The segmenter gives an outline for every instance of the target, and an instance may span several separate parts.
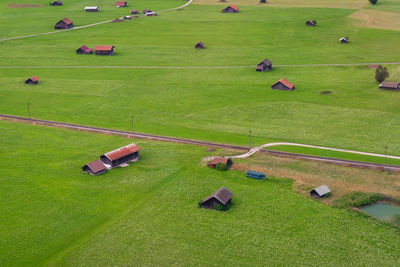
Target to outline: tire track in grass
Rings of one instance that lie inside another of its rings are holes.
[[[42,262],[43,265],[50,266],[58,266],[61,261],[72,252],[80,247],[98,235],[107,230],[111,226],[124,218],[128,215],[135,210],[139,209],[142,205],[144,203],[153,197],[157,193],[162,190],[173,180],[185,171],[187,170],[187,167],[182,167],[171,174],[167,176],[154,186],[148,191],[144,193],[144,197],[139,200],[135,204],[131,205],[113,218],[109,219],[97,226],[92,230],[86,233],[82,236],[71,242],[71,244],[48,257],[47,259]]]

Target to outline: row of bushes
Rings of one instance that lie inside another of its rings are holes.
[[[334,206],[339,208],[356,207],[363,206],[374,203],[385,198],[382,194],[374,193],[353,192],[342,196],[341,198],[334,200],[333,205]]]

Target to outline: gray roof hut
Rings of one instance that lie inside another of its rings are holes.
[[[195,46],[196,49],[204,49],[204,43],[201,41],[199,41]]]
[[[322,186],[315,188],[314,189],[310,191],[310,195],[314,197],[318,197],[321,198],[326,196],[331,193],[330,189],[325,185],[322,185]]]
[[[85,12],[98,12],[98,7],[96,6],[88,6],[84,8]]]
[[[345,44],[343,43],[348,43],[348,39],[346,37],[342,37],[341,39],[340,37],[340,41],[339,39],[340,43]]]
[[[272,62],[267,58],[265,59],[259,63],[258,63],[256,67],[256,71],[262,72],[263,71],[267,71],[271,70],[272,66]]]
[[[63,19],[57,22],[54,27],[56,29],[67,29],[73,27],[73,23],[70,19],[66,18],[63,18]]]
[[[55,1],[49,4],[52,6],[62,6],[62,2],[60,1]]]
[[[199,203],[202,208],[211,209],[216,209],[217,206],[220,205],[224,208],[228,207],[231,202],[232,197],[233,193],[223,186],[221,188],[214,192]]]
[[[386,81],[382,82],[379,86],[380,89],[391,90],[399,90],[399,85],[400,83],[398,82],[384,82]]]
[[[99,159],[92,162],[88,163],[82,167],[82,171],[88,173],[92,175],[98,175],[103,173],[106,172],[107,168],[106,167],[101,160],[100,161]]]

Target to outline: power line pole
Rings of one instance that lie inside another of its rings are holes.
[[[131,132],[134,132],[134,117],[135,116],[131,115]]]
[[[27,105],[28,117],[28,119],[30,119],[30,104],[28,101]]]
[[[387,172],[390,173],[390,169],[388,167],[388,159],[387,155],[388,153],[387,152],[388,148],[389,147],[385,146],[385,164],[387,167]]]
[[[251,135],[252,131],[250,130],[249,130],[250,144],[250,150],[252,148],[252,144]]]

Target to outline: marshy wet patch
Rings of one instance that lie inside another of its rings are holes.
[[[390,203],[374,203],[376,204],[367,205],[359,208],[359,210],[368,214],[380,220],[397,224],[400,217],[400,206]]]

